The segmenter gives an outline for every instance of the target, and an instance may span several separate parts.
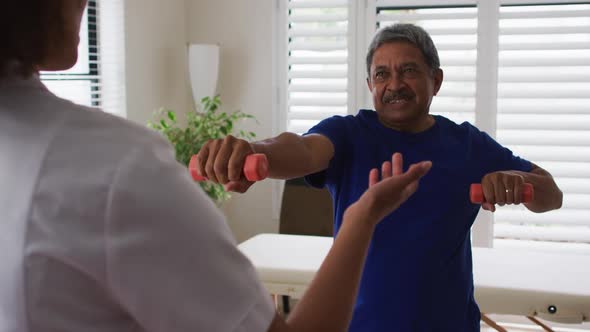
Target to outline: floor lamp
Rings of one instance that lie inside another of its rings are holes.
[[[201,104],[201,99],[205,97],[214,97],[218,78],[219,58],[219,45],[213,44],[190,44],[188,47],[188,58],[190,79],[194,101],[197,106]]]

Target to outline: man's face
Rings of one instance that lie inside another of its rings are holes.
[[[375,51],[370,69],[370,76],[367,80],[368,86],[372,94],[373,102],[379,118],[384,125],[397,130],[409,132],[419,132],[427,129],[434,123],[428,112],[433,97],[439,91],[443,76],[442,70],[438,69],[434,73],[426,63],[422,52],[412,44],[401,41],[383,44]]]

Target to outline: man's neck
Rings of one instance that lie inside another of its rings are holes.
[[[379,118],[380,123],[384,126],[391,129],[401,132],[408,133],[412,133],[414,134],[426,131],[429,129],[435,124],[435,120],[433,116],[428,114],[422,118],[417,121],[406,123],[399,123],[395,124],[387,123]]]

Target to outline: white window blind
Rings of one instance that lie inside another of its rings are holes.
[[[80,34],[80,43],[78,49],[78,60],[74,67],[68,70],[57,72],[41,72],[41,80],[50,90],[58,96],[86,106],[99,107],[108,112],[125,116],[124,49],[123,0],[90,0],[87,7],[82,20]]]
[[[126,34],[124,26],[126,12],[124,0],[98,0],[99,10],[101,15],[98,16],[99,26],[100,58],[99,65],[102,85],[101,86],[101,106],[104,111],[124,117],[126,116],[126,110],[125,51],[125,36]]]
[[[288,11],[287,19],[288,51],[287,130],[296,133],[303,133],[319,121],[333,115],[347,115],[348,55],[348,0],[290,0],[287,7]]]
[[[558,210],[540,214],[529,213],[524,207],[504,207],[495,213],[494,245],[502,247],[531,245],[590,253],[590,106],[590,20],[590,4],[556,4],[552,5],[500,6],[497,140],[519,154],[551,172],[564,194],[563,207]]]
[[[477,7],[471,7],[418,8],[398,7],[377,7],[377,29],[396,23],[409,23],[421,26],[430,34],[438,50],[441,66],[444,71],[444,81],[438,94],[433,100],[431,107],[431,113],[445,116],[458,123],[469,121],[474,123],[475,117],[476,68],[477,52]]]

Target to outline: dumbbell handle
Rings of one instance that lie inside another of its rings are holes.
[[[266,155],[258,153],[259,154],[251,154],[245,157],[245,162],[243,167],[243,171],[245,178],[249,181],[259,181],[265,179],[268,175],[268,161]],[[197,163],[197,155],[193,155],[189,163],[189,171],[192,178],[196,181],[205,181],[208,179],[201,175],[198,170]]]
[[[471,184],[470,191],[470,199],[472,203],[478,204],[483,203],[485,199],[482,188],[482,185],[478,183],[473,183],[475,184]],[[528,203],[533,200],[534,192],[533,185],[529,183],[525,183],[522,185],[521,200],[524,203]]]

